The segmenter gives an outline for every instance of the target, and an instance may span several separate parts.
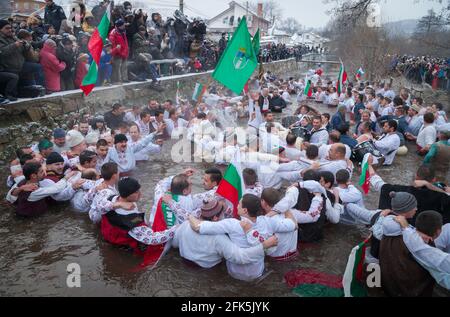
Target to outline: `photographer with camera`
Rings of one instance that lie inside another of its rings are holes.
[[[28,31],[24,29],[20,29],[17,34],[18,39],[24,42],[24,54],[25,60],[21,71],[19,75],[19,89],[18,93],[21,97],[21,87],[27,87],[36,85],[43,86],[45,85],[42,66],[39,63],[39,51],[34,49],[33,44],[32,34]]]
[[[163,26],[162,18],[160,14],[158,13],[153,13],[151,17],[151,20],[147,23],[147,27],[150,28],[154,29],[154,36],[157,37],[158,45],[158,49],[160,48],[160,44],[162,40],[162,37],[164,33]]]
[[[185,38],[188,26],[190,22],[189,21],[184,14],[183,14],[178,10],[176,10],[174,14],[175,19],[173,23],[173,27],[176,35],[176,39],[174,52],[177,57],[183,57],[185,56],[184,52],[185,44]]]
[[[23,68],[25,61],[25,54],[31,49],[31,45],[25,41],[16,38],[13,33],[12,25],[6,20],[0,20],[0,85],[4,86],[1,91],[9,101],[17,101],[17,90],[19,79],[19,75]]]
[[[104,1],[100,1],[98,5],[94,6],[91,12],[94,18],[94,22],[95,26],[98,26],[100,23],[103,16],[107,9],[108,5],[110,1],[106,0],[102,0]]]

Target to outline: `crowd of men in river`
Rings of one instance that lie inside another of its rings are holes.
[[[11,164],[7,200],[14,205],[17,215],[23,217],[41,216],[52,205],[71,202],[74,210],[85,213],[95,223],[99,225],[103,238],[114,245],[127,246],[143,256],[147,264],[156,262],[169,247],[178,248],[181,256],[189,264],[211,269],[226,259],[228,272],[234,278],[245,281],[252,281],[263,276],[266,255],[273,261],[290,261],[298,257],[298,244],[320,241],[326,233],[325,224],[366,225],[372,230],[371,247],[367,257],[381,266],[383,288],[387,296],[430,296],[436,282],[448,289],[450,284],[450,190],[447,186],[450,157],[450,125],[441,104],[430,104],[402,89],[398,95],[387,84],[373,83],[349,84],[341,94],[337,93],[335,83],[325,80],[321,69],[310,73],[314,93],[309,99],[304,96],[304,80],[282,79],[268,73],[249,82],[249,93],[234,97],[218,88],[210,88],[202,102],[193,105],[178,98],[176,102],[169,100],[160,105],[155,99],[143,108],[137,106],[127,110],[119,103],[103,116],[85,117],[71,130],[55,129],[51,139],[42,139],[36,146],[17,148],[17,158]],[[141,197],[141,184],[133,176],[137,161],[148,161],[173,139],[183,136],[214,161],[213,166],[205,171],[203,177],[204,193],[192,193],[193,168],[161,180],[156,186],[153,207],[148,217],[137,205]],[[425,156],[424,163],[417,171],[413,184],[387,184],[375,170],[394,164],[397,156],[407,154],[406,142],[416,142],[418,155]],[[232,204],[216,193],[224,177],[220,167],[232,161],[240,157],[243,182],[243,194],[236,211]],[[363,193],[351,183],[352,176],[364,156],[369,153],[369,171],[372,194],[380,194],[379,210],[367,210]],[[283,117],[282,124],[276,121],[274,115],[299,103],[295,116]],[[248,117],[244,141],[235,127],[227,124]],[[338,109],[337,114],[320,113],[314,109],[314,103],[322,103]]]

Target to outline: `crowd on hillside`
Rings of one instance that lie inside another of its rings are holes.
[[[396,55],[392,61],[391,70],[396,70],[403,74],[408,79],[415,83],[421,84],[422,83],[426,83],[430,85],[435,89],[450,90],[450,58],[445,59],[441,58],[434,58],[427,56],[412,56],[404,55],[402,56]]]

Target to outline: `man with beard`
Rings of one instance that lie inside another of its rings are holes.
[[[279,91],[278,89],[274,89],[273,93],[273,97],[270,100],[269,107],[272,112],[281,113],[287,106],[286,101],[280,96]]]

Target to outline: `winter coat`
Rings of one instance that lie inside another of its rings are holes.
[[[122,33],[119,32],[117,28],[116,28],[111,31],[111,32],[109,36],[109,39],[112,45],[112,56],[124,59],[127,59],[129,54],[129,50],[128,41],[126,36],[126,32]],[[120,45],[121,47],[119,48],[116,46]]]
[[[72,51],[67,51],[61,43],[60,43],[57,48],[57,57],[58,59],[66,64],[66,68],[60,74],[62,78],[64,78],[68,79],[73,78],[74,72],[74,66],[76,61],[75,58],[75,54],[72,49]]]
[[[66,68],[66,64],[58,60],[56,56],[56,48],[52,47],[47,43],[45,43],[43,48],[41,51],[40,62],[43,68],[44,73],[46,82],[46,89],[50,91],[56,92],[61,90],[60,83],[60,73]]]
[[[78,62],[76,70],[75,81],[74,80],[75,88],[79,88],[81,86],[82,82],[88,71],[88,63],[86,62]]]
[[[54,26],[56,33],[59,33],[62,21],[67,19],[63,9],[62,7],[55,4],[50,5],[52,6],[46,6],[45,9],[44,20],[45,24],[49,24]]]
[[[134,59],[136,59],[139,54],[146,53],[150,53],[150,44],[148,43],[148,39],[144,37],[139,33],[138,33],[134,35],[133,40],[133,49]]]
[[[2,34],[0,34],[0,71],[19,73],[22,69],[23,65],[25,61],[24,52],[24,48],[23,46],[19,48],[14,43],[18,40],[13,37],[6,37]]]

